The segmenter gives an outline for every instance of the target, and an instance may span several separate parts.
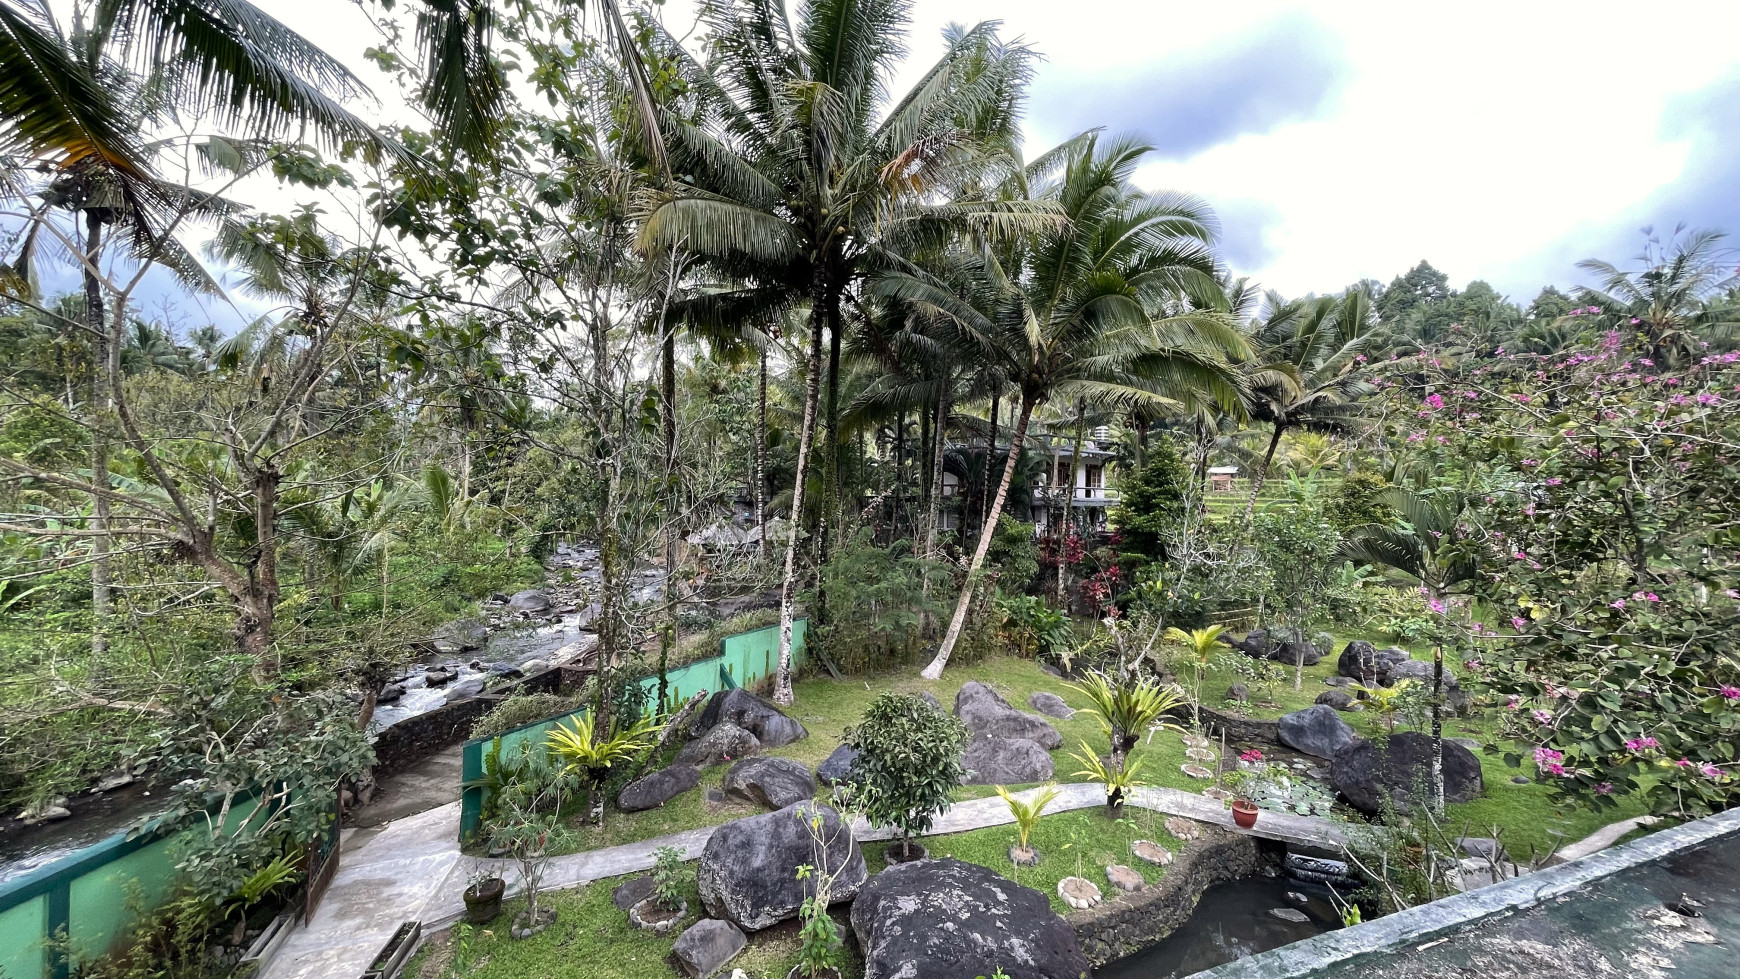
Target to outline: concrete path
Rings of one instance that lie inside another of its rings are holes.
[[[349,837],[337,874],[309,926],[296,928],[264,971],[260,979],[346,979],[360,975],[402,922],[421,921],[427,933],[454,923],[465,912],[460,895],[471,872],[487,868],[512,878],[511,862],[463,856],[458,845],[459,803],[454,802],[392,822],[375,832]],[[1139,788],[1129,801],[1132,805],[1306,847],[1333,849],[1342,838],[1339,828],[1328,820],[1264,812],[1253,832],[1235,828],[1230,813],[1220,802],[1190,793],[1164,788]],[[542,886],[552,889],[573,888],[603,879],[652,869],[656,849],[674,846],[688,859],[697,858],[716,827],[707,827],[652,839],[553,858]],[[1014,822],[1002,798],[992,797],[958,803],[936,820],[929,835],[943,835]],[[1093,808],[1104,804],[1104,789],[1099,783],[1064,783],[1047,813]],[[854,834],[861,841],[887,840],[897,834],[891,829],[874,829],[861,819],[854,824]]]
[[[454,745],[429,756],[402,771],[382,780],[370,804],[355,810],[352,815],[351,825],[360,828],[373,828],[442,806],[452,801],[456,786],[462,782],[462,745]]]

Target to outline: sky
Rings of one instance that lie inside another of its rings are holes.
[[[1022,38],[1042,54],[1025,123],[1030,155],[1093,126],[1139,137],[1155,148],[1137,180],[1144,188],[1184,191],[1207,199],[1221,220],[1221,252],[1232,270],[1287,295],[1334,291],[1362,278],[1389,279],[1427,258],[1459,287],[1480,278],[1525,304],[1543,284],[1578,285],[1575,261],[1592,256],[1624,263],[1640,252],[1646,225],[1667,236],[1678,225],[1740,230],[1740,3],[1657,0],[1651,4],[1538,0],[1442,3],[1242,2],[1210,5],[1133,0],[914,0],[908,60],[890,84],[898,94],[940,55],[943,25],[1000,19],[1005,38]],[[355,106],[367,118],[405,118],[393,85],[361,57],[377,39],[362,8],[344,0],[255,0],[347,63],[381,96],[380,104]],[[662,15],[676,34],[691,27],[694,0],[667,0]]]

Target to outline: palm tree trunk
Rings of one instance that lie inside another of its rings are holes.
[[[1074,532],[1073,520],[1076,472],[1080,465],[1080,454],[1082,441],[1085,436],[1085,399],[1078,399],[1078,418],[1075,430],[1068,475],[1064,486],[1064,506],[1062,527],[1063,531],[1059,539],[1058,558],[1058,607],[1067,613],[1069,606],[1067,595],[1067,563],[1065,556],[1069,536]]]
[[[767,554],[766,531],[766,503],[767,435],[768,431],[767,418],[767,354],[764,347],[759,356],[758,397],[758,426],[755,450],[753,488],[754,514],[759,537],[758,544],[758,556],[765,561]]]
[[[1273,427],[1273,432],[1262,461],[1252,476],[1252,486],[1247,503],[1245,518],[1247,523],[1252,519],[1256,502],[1286,426],[1282,423],[1276,422]]]
[[[794,608],[796,593],[796,561],[810,452],[813,442],[820,391],[822,328],[826,315],[823,309],[829,298],[819,288],[815,308],[812,312],[810,346],[807,370],[805,403],[796,463],[796,472],[791,509],[791,536],[787,543],[782,584],[779,652],[773,699],[777,704],[788,705],[794,702],[791,675]]]
[[[991,402],[989,436],[987,447],[982,463],[979,479],[976,533],[981,535],[986,532],[985,516],[990,494],[989,479],[997,439],[1000,408],[999,400],[1000,392],[994,390]]]
[[[1023,391],[1019,419],[1011,441],[1011,446],[997,493],[987,517],[987,532],[981,534],[949,628],[934,659],[921,673],[926,679],[939,679],[958,640],[973,597],[978,573],[982,567],[994,535],[989,529],[996,526],[1007,500],[1008,492],[1017,468],[1020,449],[1025,437],[1035,400],[1032,395]]]
[[[939,530],[944,471],[946,421],[949,410],[949,378],[945,377],[943,388],[937,400],[931,451],[931,478],[926,523],[925,556],[933,561],[937,558],[937,541]]]
[[[110,389],[113,383],[110,372],[111,346],[100,282],[94,270],[101,244],[102,220],[98,211],[86,210],[86,264],[83,274],[86,321],[96,336],[93,364],[92,397],[86,414],[98,414],[90,419],[92,484],[98,487],[107,487],[109,480],[106,426],[97,408],[110,398],[99,393]],[[100,659],[106,651],[112,599],[109,528],[110,506],[108,498],[100,493],[92,496],[93,520],[91,579],[94,620],[91,638],[92,661],[86,681],[96,681],[101,666]]]
[[[830,532],[839,524],[840,492],[840,447],[838,417],[838,379],[840,363],[842,323],[837,308],[830,304],[828,310],[829,346],[826,403],[826,429],[824,475],[824,504],[821,511],[818,539],[817,568],[827,565],[831,547]],[[815,625],[825,624],[828,618],[825,576],[818,578],[816,592]]]

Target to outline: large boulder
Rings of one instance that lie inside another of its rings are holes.
[[[1304,753],[1328,760],[1356,739],[1355,731],[1338,716],[1333,705],[1317,704],[1309,708],[1284,715],[1278,721],[1278,738],[1282,744]]]
[[[1222,638],[1226,644],[1255,658],[1271,660],[1291,665],[1302,655],[1304,667],[1316,665],[1321,659],[1322,654],[1309,640],[1286,633],[1277,632],[1272,637],[1267,630],[1257,629],[1249,632],[1243,639]]]
[[[527,589],[516,593],[509,598],[508,605],[512,610],[528,613],[543,613],[549,611],[553,604],[548,594],[540,590],[534,589]]]
[[[1016,883],[987,868],[949,858],[893,865],[869,882],[852,906],[849,922],[864,954],[864,979],[975,979],[1001,972],[1013,979],[1078,979],[1090,970],[1071,926],[1051,910],[1047,895]]]
[[[436,628],[431,636],[431,641],[437,651],[449,655],[461,653],[483,648],[487,642],[490,635],[488,625],[478,619],[461,619],[446,623]]]
[[[1334,756],[1330,768],[1330,780],[1335,789],[1357,808],[1369,814],[1377,814],[1387,796],[1399,811],[1406,811],[1413,798],[1429,791],[1431,738],[1424,734],[1402,732],[1390,734],[1383,749],[1371,741],[1357,739]],[[1468,802],[1482,794],[1485,787],[1479,761],[1467,748],[1445,739],[1441,756],[1446,801],[1450,803]]]
[[[475,675],[447,687],[443,694],[444,702],[451,703],[481,694],[485,688],[487,677]]]
[[[819,782],[826,785],[848,783],[854,780],[853,768],[858,752],[849,745],[841,744],[817,768],[816,775]]]
[[[1004,785],[1046,781],[1053,777],[1054,765],[1050,754],[1036,742],[1023,738],[1003,738],[987,736],[974,736],[964,752],[963,765],[966,771],[964,785]]]
[[[1352,640],[1344,647],[1337,661],[1337,675],[1355,680],[1363,684],[1375,685],[1377,673],[1376,647],[1370,642],[1365,640]]]
[[[746,946],[747,940],[743,932],[729,922],[713,919],[704,919],[689,927],[675,942],[671,951],[683,973],[692,979],[706,979],[718,973],[726,963]]]
[[[1010,739],[1027,739],[1048,750],[1059,748],[1063,743],[1063,737],[1051,724],[1039,717],[1015,709],[990,688],[976,681],[969,681],[960,688],[955,700],[954,712],[972,735]]]
[[[723,723],[733,724],[754,734],[762,747],[780,747],[807,737],[807,731],[799,722],[786,716],[778,708],[744,689],[738,688],[713,694],[695,726],[697,731],[704,733]]]
[[[1031,694],[1028,699],[1029,706],[1042,714],[1061,719],[1070,719],[1075,712],[1060,696],[1054,693],[1041,691]]]
[[[762,744],[755,735],[734,724],[728,722],[719,724],[700,737],[691,741],[681,749],[675,759],[676,763],[704,768],[752,755],[761,750]]]
[[[673,798],[698,786],[700,779],[699,769],[683,764],[674,764],[669,767],[648,774],[627,785],[620,793],[617,802],[618,808],[625,812],[643,811],[658,807]]]
[[[820,835],[826,840],[828,865],[842,868],[831,895],[836,902],[853,900],[868,879],[866,864],[855,838],[833,809],[810,802],[802,802],[771,813],[743,818],[720,826],[709,839],[698,862],[697,881],[701,899],[709,915],[724,918],[749,931],[759,930],[796,916],[806,897],[813,893],[813,882],[797,878],[798,867],[816,864],[808,822],[818,813],[821,817]]]
[[[773,757],[754,757],[737,762],[727,771],[723,784],[726,794],[775,810],[813,798],[817,790],[817,785],[807,766],[789,759]]]
[[[1375,653],[1374,657],[1377,669],[1377,676],[1380,684],[1384,684],[1389,673],[1396,665],[1409,661],[1411,657],[1408,651],[1397,647],[1388,647]]]
[[[1355,697],[1346,690],[1337,688],[1332,688],[1319,693],[1314,702],[1319,705],[1326,705],[1338,711],[1352,711],[1360,709]]]
[[[1396,663],[1384,673],[1384,685],[1393,686],[1404,681],[1413,681],[1420,692],[1430,693],[1433,685],[1434,664],[1430,661],[1410,659]],[[1446,702],[1452,711],[1459,711],[1467,704],[1467,697],[1451,669],[1446,665],[1443,671],[1443,691]]]

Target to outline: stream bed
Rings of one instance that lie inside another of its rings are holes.
[[[1166,939],[1142,952],[1093,970],[1095,979],[1177,979],[1340,927],[1340,919],[1330,902],[1326,888],[1289,878],[1259,876],[1226,882],[1207,888],[1191,917]],[[1276,909],[1291,909],[1304,914],[1306,921],[1288,921],[1271,913]],[[1288,897],[1289,893],[1305,898],[1304,902]]]

